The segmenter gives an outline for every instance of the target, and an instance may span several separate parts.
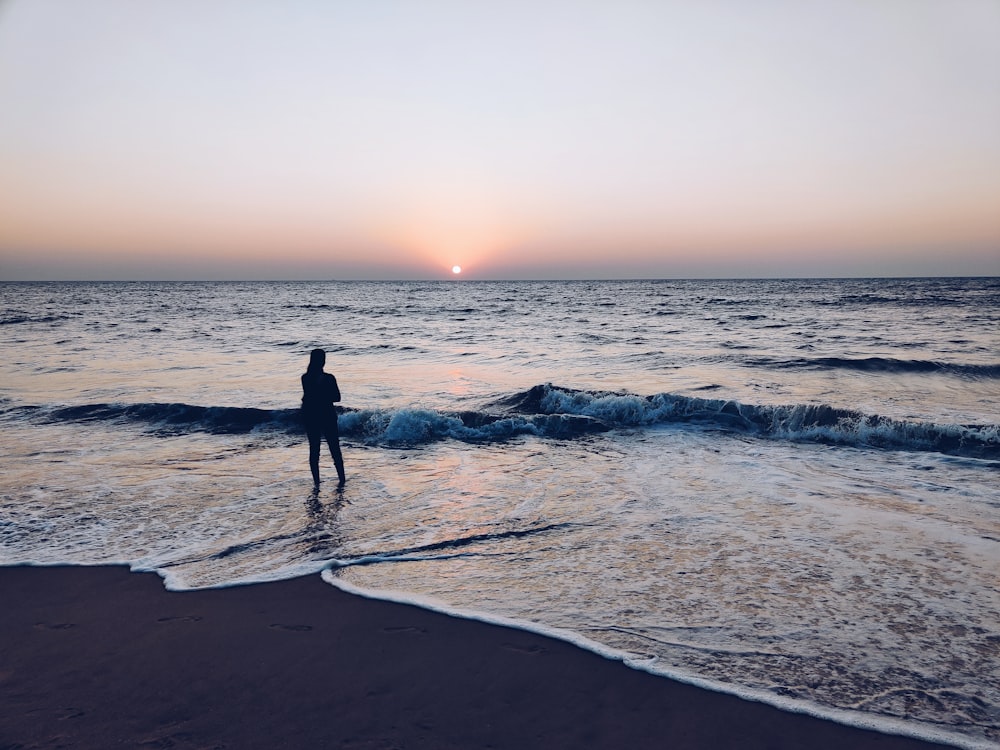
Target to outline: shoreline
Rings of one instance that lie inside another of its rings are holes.
[[[645,673],[550,636],[347,593],[323,581],[319,575],[226,588],[171,592],[156,573],[131,573],[126,566],[0,567],[0,599],[5,603],[0,630],[0,746],[102,748],[113,746],[195,748],[552,748],[878,748],[882,750],[925,750],[950,746],[848,726]]]

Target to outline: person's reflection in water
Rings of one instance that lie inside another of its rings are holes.
[[[324,528],[332,528],[343,505],[348,503],[342,487],[338,486],[333,502],[325,504],[320,500],[320,490],[317,485],[310,493],[305,503],[306,509],[309,519],[306,531],[314,531]]]
[[[319,461],[322,438],[326,439],[337,470],[340,485],[344,484],[346,480],[339,439],[339,434],[336,409],[333,404],[340,401],[341,397],[335,377],[323,370],[326,358],[325,351],[321,349],[314,349],[311,353],[308,369],[301,377],[303,392],[301,411],[309,442],[309,465],[315,485],[320,484]]]
[[[339,556],[339,552],[343,546],[343,537],[337,518],[345,504],[349,504],[342,486],[338,486],[331,502],[323,503],[320,499],[320,489],[315,485],[305,502],[307,521],[302,533],[304,538],[309,541],[309,554],[333,560]]]

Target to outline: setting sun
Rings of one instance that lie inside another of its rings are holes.
[[[461,273],[462,269],[460,265],[454,265],[451,270],[452,270],[453,274],[457,275]]]

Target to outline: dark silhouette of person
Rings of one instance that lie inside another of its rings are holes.
[[[333,403],[340,401],[341,396],[335,377],[323,370],[326,358],[325,351],[318,348],[311,351],[308,369],[301,377],[303,392],[301,411],[309,442],[309,464],[315,485],[320,484],[319,461],[322,438],[326,440],[337,470],[340,486],[346,482],[343,460],[339,440],[337,413]]]

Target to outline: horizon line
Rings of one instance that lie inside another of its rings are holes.
[[[73,278],[49,279],[0,279],[0,283],[9,284],[78,283],[397,283],[418,283],[437,282],[453,284],[474,283],[540,283],[563,282],[722,281],[827,281],[850,280],[981,279],[1000,279],[1000,274],[927,274],[905,275],[877,275],[810,276],[806,275],[772,276],[683,276],[615,277],[513,278],[451,278],[443,277],[399,278],[351,278],[274,278],[268,279],[212,278],[128,278],[124,279],[102,278],[87,279]]]

